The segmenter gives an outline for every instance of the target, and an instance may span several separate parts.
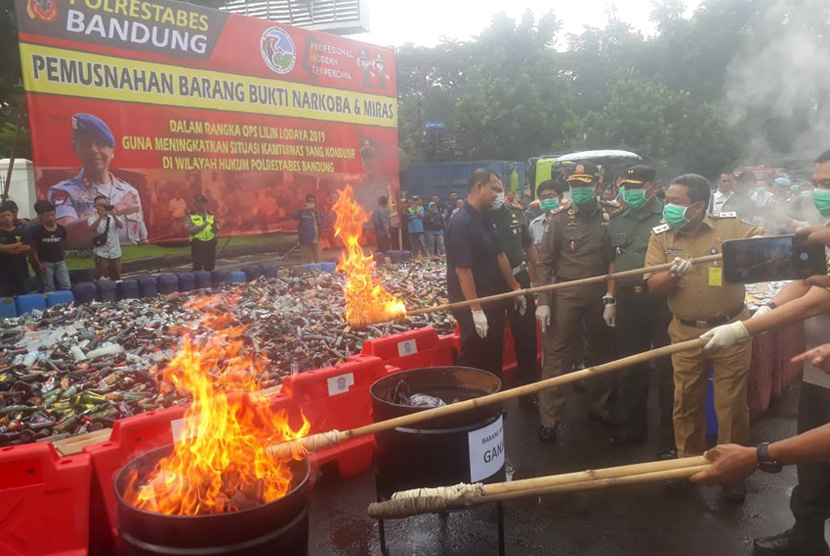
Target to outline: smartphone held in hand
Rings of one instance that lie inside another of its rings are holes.
[[[723,243],[723,271],[725,283],[752,283],[799,279],[804,279],[814,275],[823,275],[827,273],[827,266],[824,247],[820,245],[808,245],[803,237],[793,235],[762,237],[737,240],[728,240]]]

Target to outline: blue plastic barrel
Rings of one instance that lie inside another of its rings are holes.
[[[98,290],[98,299],[101,301],[117,301],[117,291],[116,284],[114,281],[107,279],[100,279],[95,282]]]
[[[0,298],[0,318],[13,318],[18,316],[15,302],[14,298],[10,297]]]
[[[135,299],[139,298],[139,284],[137,280],[133,279],[124,279],[117,283],[116,291],[118,300],[129,299]]]
[[[412,261],[412,255],[411,251],[402,251],[401,254],[401,263],[407,263]]]
[[[211,272],[211,279],[213,287],[219,287],[228,284],[232,283],[232,277],[230,271],[221,269],[216,269]]]
[[[196,280],[194,272],[182,272],[178,274],[178,290],[182,292],[188,292],[194,290],[196,287]]]
[[[712,375],[711,365],[708,379],[706,397],[706,434],[710,437],[717,437],[719,432],[719,426],[714,404],[714,389]]]
[[[80,304],[86,304],[98,300],[98,293],[96,285],[94,282],[85,281],[76,283],[72,290],[76,302]]]
[[[263,277],[272,279],[277,277],[277,264],[263,264],[259,266],[261,268]]]
[[[18,315],[23,315],[31,312],[34,310],[46,310],[46,301],[43,294],[26,294],[15,297],[16,310]]]
[[[233,284],[234,283],[245,283],[246,281],[246,275],[244,272],[240,271],[232,271],[231,276]]]
[[[212,287],[212,282],[211,271],[200,270],[195,272],[194,273],[195,277],[196,289],[206,289]]]
[[[401,261],[401,251],[397,250],[390,250],[386,252],[386,254],[389,258],[392,264],[399,264]]]
[[[72,291],[64,290],[59,290],[45,294],[46,302],[47,307],[51,307],[55,305],[62,304],[71,304],[75,299]]]
[[[138,279],[139,298],[154,298],[158,296],[157,277],[153,276],[143,276]]]
[[[178,291],[179,283],[178,278],[175,274],[168,273],[164,274],[160,274],[157,278],[157,290],[160,295],[170,294]]]
[[[245,273],[247,281],[252,281],[262,276],[263,272],[259,265],[249,265],[242,268],[242,271]]]
[[[336,271],[337,263],[333,262],[328,262],[324,263],[320,264],[322,272],[333,273]]]

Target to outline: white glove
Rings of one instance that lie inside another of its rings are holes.
[[[605,322],[608,327],[615,327],[616,315],[616,302],[604,305],[603,318]],[[610,299],[615,299],[606,293],[606,296],[603,296],[603,300]]]
[[[763,305],[758,308],[751,318],[755,318],[771,312],[773,309],[767,305]]]
[[[669,270],[670,274],[675,277],[679,278],[683,276],[689,272],[692,268],[692,264],[690,260],[686,260],[676,257],[673,261],[673,266]]]
[[[749,340],[750,336],[742,321],[737,321],[733,323],[716,327],[706,332],[700,336],[700,339],[707,342],[703,350],[710,353],[724,351]]]
[[[481,310],[476,311],[472,311],[472,315],[474,324],[476,331],[480,338],[485,339],[488,333],[488,322],[485,313]]]
[[[525,295],[515,297],[514,303],[514,307],[519,313],[522,317],[526,313],[527,309],[527,299]]]
[[[540,304],[537,308],[535,314],[536,318],[539,322],[541,331],[544,334],[547,328],[550,324],[551,317],[551,313],[549,305],[545,304]]]

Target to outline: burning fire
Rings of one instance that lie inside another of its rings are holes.
[[[194,401],[185,413],[182,435],[170,455],[162,459],[146,477],[139,478],[137,471],[130,477],[124,493],[125,500],[133,506],[150,511],[176,515],[199,515],[234,511],[275,500],[287,494],[291,488],[292,475],[287,461],[275,459],[265,451],[269,446],[305,436],[310,428],[305,418],[300,431],[292,431],[283,413],[272,410],[268,397],[258,392],[257,371],[268,362],[244,336],[245,327],[237,324],[225,309],[228,299],[217,294],[195,300],[188,308],[194,311],[206,310],[200,322],[209,331],[201,336],[192,331],[184,336],[182,348],[163,372],[165,381],[172,383],[179,392],[191,395]],[[295,452],[298,459],[303,455]]]
[[[373,273],[373,257],[365,255],[359,241],[362,234],[363,226],[368,220],[363,210],[354,200],[352,185],[348,185],[339,192],[339,197],[333,208],[336,215],[335,234],[342,239],[347,249],[341,256],[337,268],[346,274],[347,280],[345,291],[346,307],[346,320],[355,327],[394,319],[406,315],[406,309],[402,301],[385,290]]]

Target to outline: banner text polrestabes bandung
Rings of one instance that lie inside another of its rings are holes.
[[[394,98],[309,85],[119,58],[25,43],[20,44],[24,65],[24,83],[28,91],[88,98],[261,114],[273,116],[287,116],[319,120],[386,127],[397,127],[397,106]]]

